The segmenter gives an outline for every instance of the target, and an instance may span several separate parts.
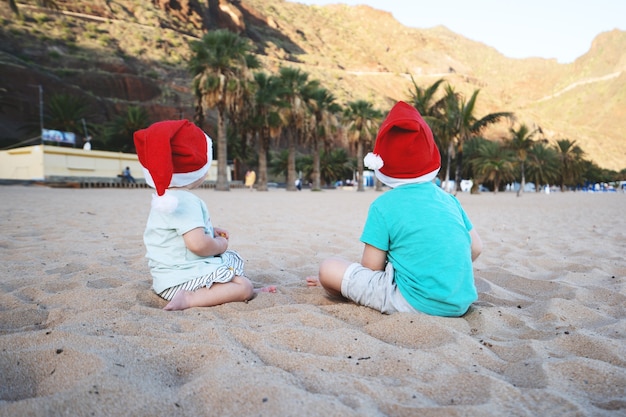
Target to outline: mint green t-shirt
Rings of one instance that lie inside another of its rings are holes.
[[[469,232],[473,226],[457,199],[432,183],[402,185],[388,191],[376,199],[371,205],[360,241],[387,252],[387,260],[392,263],[395,271],[394,279],[404,298],[416,309],[427,314],[441,316],[459,316],[464,314],[472,303],[477,299],[471,256],[471,239]]]
[[[167,193],[178,199],[178,204],[174,213],[167,213],[152,209],[150,212],[144,233],[144,241],[146,248],[146,255],[153,280],[153,289],[158,294],[169,288],[214,272],[222,264],[222,260],[219,256],[213,257],[202,257],[193,253],[185,246],[183,234],[195,228],[203,227],[206,233],[212,236],[214,232],[206,204],[192,192],[184,190],[168,190]]]

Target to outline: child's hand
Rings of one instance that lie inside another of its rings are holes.
[[[226,239],[227,241],[229,238],[229,234],[227,230],[221,228],[215,227],[214,230],[214,236],[217,237],[222,237]]]

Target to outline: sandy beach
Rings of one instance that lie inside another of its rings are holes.
[[[374,191],[339,190],[290,192],[277,188],[268,192],[196,190],[208,205],[214,224],[230,230],[230,248],[238,251],[246,261],[246,273],[257,287],[277,285],[277,293],[262,293],[249,302],[171,312],[161,310],[165,303],[153,293],[142,238],[152,191],[148,189],[65,189],[34,186],[0,186],[0,416],[511,416],[626,416],[626,194],[550,193],[458,195],[483,240],[486,249],[474,265],[479,299],[464,318],[446,318],[405,314],[383,315],[368,308],[329,299],[320,287],[306,287],[305,276],[316,274],[319,261],[333,254],[359,261],[363,245],[358,241],[370,202],[380,194]]]

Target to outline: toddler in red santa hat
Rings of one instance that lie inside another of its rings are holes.
[[[237,252],[228,249],[229,235],[227,230],[213,226],[206,204],[190,191],[204,183],[212,160],[212,141],[200,128],[186,120],[169,120],[155,123],[147,128],[135,132],[134,141],[139,161],[143,167],[146,183],[156,189],[144,234],[144,241],[147,251],[146,255],[153,280],[153,289],[159,296],[168,301],[165,310],[181,310],[192,307],[212,306],[237,301],[248,301],[255,293],[252,282],[244,275],[244,262]],[[265,290],[273,291],[273,287]]]
[[[429,127],[415,108],[405,102],[398,102],[391,110],[379,129],[374,148],[364,159],[365,165],[374,170],[376,177],[390,188],[371,204],[360,240],[365,244],[360,264],[336,258],[325,259],[320,265],[318,277],[307,277],[308,286],[322,285],[330,295],[342,296],[359,304],[370,307],[387,314],[398,312],[418,312],[440,316],[456,317],[464,315],[477,298],[472,263],[482,251],[482,241],[458,200],[433,183],[440,169],[440,154]]]

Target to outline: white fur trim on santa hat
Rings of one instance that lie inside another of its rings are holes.
[[[424,183],[431,182],[437,175],[440,169],[441,168],[437,168],[437,169],[420,177],[404,179],[393,178],[382,174],[379,170],[375,170],[375,174],[378,179],[390,188],[394,188],[402,185],[411,184]]]
[[[198,170],[188,173],[176,173],[172,174],[172,178],[168,187],[183,187],[192,183],[203,177],[207,174],[211,164],[211,160],[209,157],[209,162],[204,166]],[[143,168],[145,180],[148,185],[154,188],[156,188],[150,172],[146,169],[142,167]]]

